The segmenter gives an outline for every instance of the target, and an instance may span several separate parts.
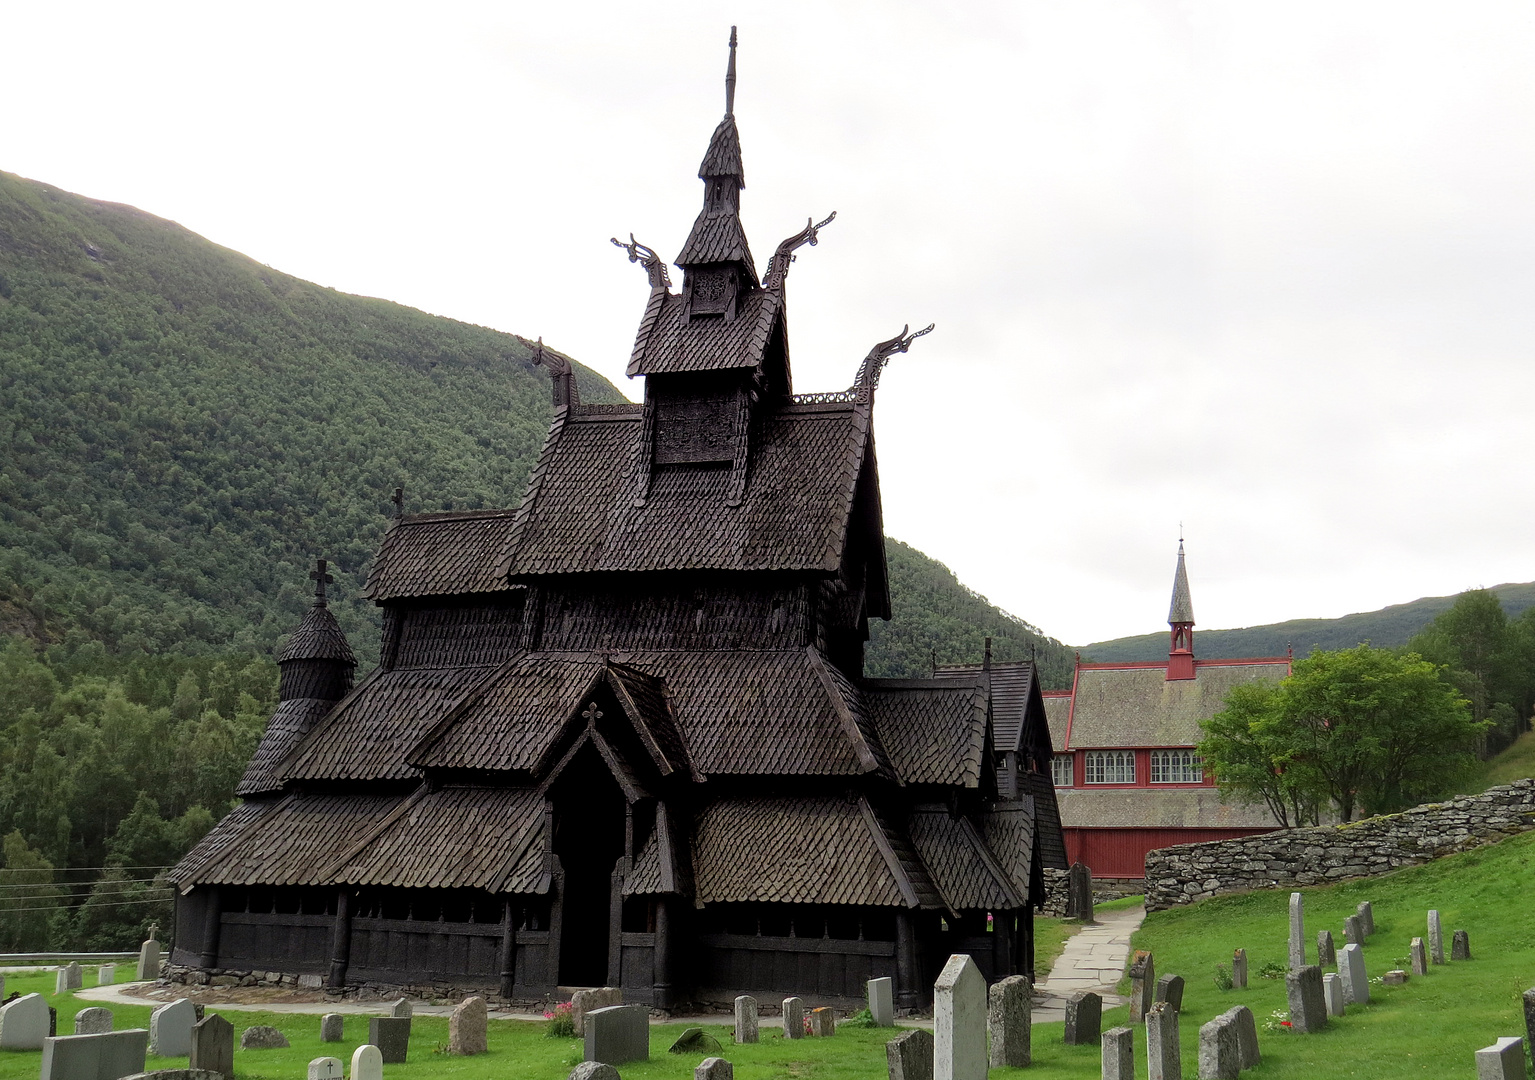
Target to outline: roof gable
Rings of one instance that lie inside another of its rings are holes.
[[[987,701],[984,679],[952,680],[864,680],[861,685],[865,706],[897,775],[906,783],[957,785],[972,788],[981,785],[986,745]]]
[[[1277,682],[1289,674],[1289,659],[1278,658],[1235,662],[1196,661],[1194,679],[1166,679],[1166,664],[1122,665],[1082,665],[1077,669],[1069,732],[1069,749],[1150,746],[1193,746],[1204,736],[1199,725],[1223,709],[1225,696],[1234,686],[1255,682]]]
[[[496,592],[511,589],[498,569],[508,553],[516,512],[505,509],[412,516],[395,519],[386,533],[370,569],[364,595],[378,601],[405,598]]]

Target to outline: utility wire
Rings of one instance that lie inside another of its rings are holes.
[[[94,867],[78,867],[68,866],[64,867],[32,868],[19,867],[11,868],[0,868],[0,873],[42,873],[47,872],[70,873],[75,872],[121,870],[159,870],[172,868],[175,864],[165,864],[163,865],[133,865]]]
[[[172,895],[158,898],[127,901],[118,901],[93,905],[93,907],[108,907],[163,903],[173,899]],[[42,907],[18,908],[0,908],[0,914],[14,914],[44,911],[59,911],[59,904]]]
[[[63,891],[83,888],[90,889],[102,885],[109,885],[113,886],[153,882],[161,879],[157,877],[148,878],[118,879],[100,879],[95,882],[73,882],[10,884],[0,883],[0,891],[35,890],[51,889]]]

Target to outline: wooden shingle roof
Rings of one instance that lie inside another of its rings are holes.
[[[401,796],[364,794],[332,795],[288,795],[252,819],[229,814],[175,870],[173,879],[184,889],[196,884],[322,885],[332,883],[325,870],[377,827],[380,820],[401,804]]]
[[[1043,839],[1041,831],[1036,828],[1038,802],[1026,798],[1017,801],[995,806],[981,820],[982,834],[990,851],[994,854],[1002,870],[1008,874],[1017,891],[1027,895],[1031,879],[1033,857],[1036,839]],[[1062,844],[1059,868],[1054,866],[1046,857],[1044,866],[1067,870]],[[1055,840],[1060,841],[1060,833],[1057,827]]]
[[[494,510],[416,515],[396,519],[389,528],[371,566],[364,595],[378,601],[406,598],[498,592],[512,588],[498,572],[507,555],[515,518],[515,510]]]
[[[199,875],[204,868],[221,860],[252,825],[270,813],[283,801],[279,798],[253,799],[238,804],[207,833],[178,863],[167,875],[168,880],[186,891],[199,880]]]
[[[1032,798],[1033,808],[1032,813],[1034,842],[1038,845],[1042,864],[1045,868],[1064,870],[1069,868],[1061,816],[1056,790],[1049,772],[1032,772],[1025,769],[1019,774],[1020,792],[1025,798]]]
[[[1000,911],[1025,907],[1027,894],[1027,876],[1019,887],[970,820],[962,815],[952,816],[945,806],[919,806],[906,819],[911,842],[949,908],[956,911],[969,910]]]
[[[356,658],[345,635],[329,608],[318,604],[310,608],[299,626],[289,638],[276,657],[278,663],[293,660],[331,660],[355,666]]]
[[[701,317],[688,320],[685,316],[685,298],[680,294],[659,293],[653,296],[654,314],[648,304],[645,318],[641,322],[627,372],[629,377],[753,368],[762,366],[766,349],[783,311],[783,295],[769,290],[751,290],[741,297],[735,319]]]
[[[989,675],[994,743],[997,752],[1020,751],[1031,697],[1034,693],[1037,671],[1032,661],[994,663],[986,671],[981,664],[944,665],[933,673],[936,679],[972,679]]]
[[[1158,787],[1152,788],[1058,789],[1063,825],[1068,828],[1087,827],[1112,828],[1184,828],[1207,829],[1240,828],[1273,829],[1279,824],[1264,804],[1223,800],[1218,789],[1207,787]]]
[[[263,737],[236,788],[236,794],[242,797],[281,790],[283,784],[283,762],[303,738],[336,703],[327,699],[298,698],[279,702],[268,723]]]
[[[1071,749],[1194,746],[1204,736],[1198,724],[1223,709],[1225,697],[1234,686],[1255,682],[1276,682],[1288,675],[1289,663],[1285,658],[1237,662],[1196,661],[1194,679],[1167,680],[1165,664],[1083,665],[1077,671],[1069,744]]]
[[[865,707],[898,776],[906,783],[958,785],[975,789],[980,784],[986,743],[987,696],[984,677],[967,680],[864,680],[861,685]]]

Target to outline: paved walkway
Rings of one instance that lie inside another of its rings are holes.
[[[1064,948],[1047,977],[1036,988],[1045,1000],[1034,1007],[1033,1016],[1039,1022],[1063,1020],[1067,998],[1078,992],[1091,991],[1101,994],[1105,1008],[1122,1004],[1127,1000],[1114,991],[1123,977],[1130,950],[1130,936],[1140,927],[1145,917],[1144,907],[1097,913],[1095,925],[1085,927],[1066,941]]]

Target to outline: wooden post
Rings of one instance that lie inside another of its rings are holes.
[[[351,892],[343,886],[337,890],[337,907],[332,940],[332,961],[327,986],[338,989],[344,987],[349,963],[351,944]]]
[[[221,900],[219,887],[215,885],[207,888],[204,900],[204,917],[203,936],[200,957],[200,966],[205,969],[217,968],[221,926]]]
[[[607,985],[619,988],[622,984],[622,958],[621,943],[623,888],[625,879],[624,864],[627,860],[621,857],[615,865],[611,875],[608,927],[608,950]]]
[[[551,899],[546,955],[547,975],[550,986],[557,986],[560,982],[560,960],[563,919],[563,910],[565,902],[565,876],[557,856],[551,856],[553,863],[553,895]]]
[[[654,986],[653,990],[654,1008],[669,1009],[673,1006],[675,994],[673,985],[672,956],[671,897],[659,895],[656,899],[653,967]]]
[[[993,912],[992,934],[993,938],[993,960],[994,972],[997,979],[1020,973],[1014,966],[1013,929],[1014,915],[1013,911]]]
[[[512,898],[503,897],[502,932],[499,961],[500,981],[500,997],[509,1000],[514,997],[516,958],[516,922],[517,908]]]
[[[915,1009],[919,1006],[918,983],[920,978],[916,950],[916,938],[913,913],[907,908],[897,912],[897,937],[896,960],[897,971],[896,990],[896,1004],[903,1009]]]

